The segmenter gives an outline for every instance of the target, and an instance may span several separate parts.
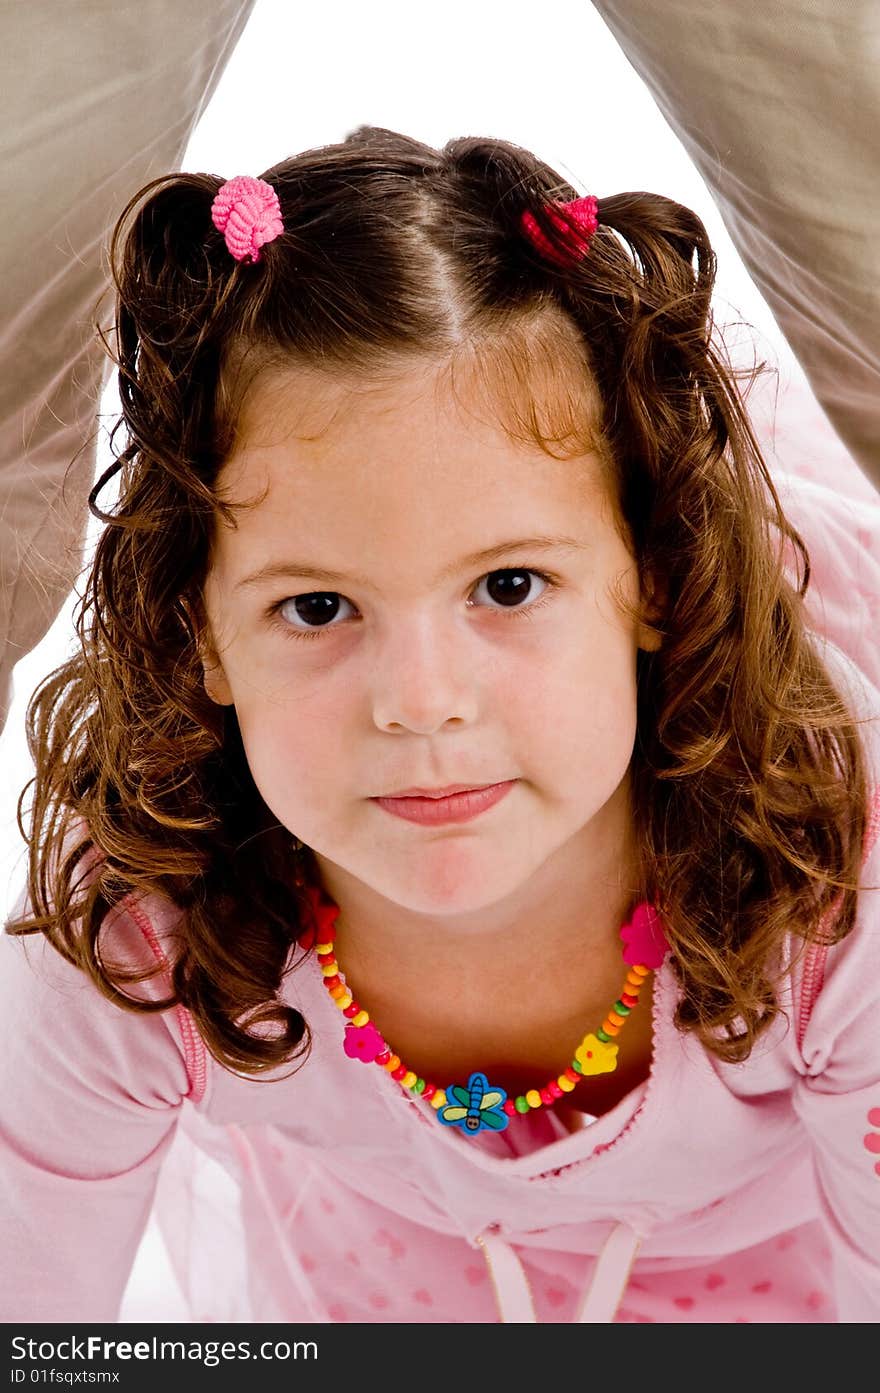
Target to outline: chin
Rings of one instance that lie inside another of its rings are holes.
[[[447,846],[441,855],[422,855],[409,853],[402,866],[385,868],[385,874],[372,862],[368,872],[362,878],[387,899],[414,913],[433,916],[465,916],[482,912],[516,893],[531,874],[533,864],[506,854],[496,860],[482,848],[473,847],[464,853]]]

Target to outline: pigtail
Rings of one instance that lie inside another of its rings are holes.
[[[566,302],[581,313],[585,302],[591,306],[588,323],[591,342],[595,343],[593,363],[603,401],[613,450],[623,444],[617,424],[623,421],[629,449],[635,444],[642,466],[652,478],[659,476],[668,441],[707,429],[717,447],[722,449],[727,437],[715,384],[704,373],[712,330],[711,299],[717,265],[702,222],[694,213],[671,200],[652,194],[628,193],[599,200],[599,228],[588,253],[574,269],[563,292]]]
[[[191,390],[194,382],[212,383],[216,377],[228,303],[234,292],[235,267],[224,255],[223,238],[211,224],[211,203],[222,181],[208,175],[173,174],[153,181],[126,206],[116,225],[110,245],[111,272],[117,296],[115,342],[107,347],[116,366],[122,413],[111,438],[115,459],[90,491],[89,510],[106,525],[98,538],[87,598],[107,649],[119,668],[119,688],[129,701],[145,701],[147,711],[160,704],[151,693],[158,678],[163,702],[181,690],[197,701],[201,684],[196,666],[177,663],[166,673],[169,644],[179,645],[182,632],[192,639],[190,616],[180,598],[186,588],[181,542],[191,557],[206,558],[210,521],[217,508],[207,480],[206,462],[217,452],[211,440],[212,392]],[[137,742],[143,738],[143,721],[134,720],[114,737],[133,743],[127,759],[138,769]],[[112,513],[98,507],[97,497],[115,475],[119,475],[117,503]],[[206,703],[202,710],[215,744],[220,737],[215,714]],[[156,798],[136,779],[145,808],[155,808]],[[205,729],[194,739],[193,756],[205,753]],[[123,432],[123,447],[116,451],[117,432]],[[91,647],[83,636],[85,655]],[[149,739],[158,731],[154,721]]]
[[[111,273],[117,296],[115,351],[107,345],[117,369],[127,448],[90,494],[91,512],[107,524],[121,523],[120,514],[112,518],[96,507],[97,495],[118,469],[145,449],[179,485],[190,505],[211,513],[217,506],[198,469],[211,435],[212,395],[188,390],[193,378],[216,382],[227,327],[243,295],[265,296],[272,266],[261,266],[258,280],[230,256],[223,237],[211,220],[211,203],[224,183],[219,177],[200,174],[174,174],[153,181],[129,203],[117,223],[110,245]]]

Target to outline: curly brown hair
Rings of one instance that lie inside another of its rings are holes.
[[[661,908],[682,994],[675,1021],[722,1060],[742,1061],[779,1010],[778,973],[785,937],[839,940],[854,927],[868,789],[858,723],[819,656],[803,616],[810,569],[806,545],[784,515],[711,314],[715,258],[699,217],[670,199],[641,191],[603,198],[589,255],[563,265],[541,255],[521,231],[521,214],[530,210],[552,244],[565,247],[545,205],[579,196],[572,186],[529,151],[498,139],[454,138],[439,151],[391,130],[362,126],[342,142],[301,153],[264,174],[280,199],[285,232],[262,250],[259,270],[233,262],[210,216],[220,177],[178,172],[152,181],[131,200],[113,231],[111,259],[117,302],[115,351],[125,443],[89,498],[103,524],[75,620],[81,649],[39,685],[27,710],[28,743],[37,768],[28,837],[28,914],[7,926],[13,933],[42,932],[108,996],[136,1011],[188,1007],[213,1055],[225,1066],[253,1075],[304,1056],[311,1040],[306,1020],[278,999],[293,945],[309,924],[307,898],[290,880],[290,834],[271,816],[250,775],[233,708],[219,708],[206,695],[199,649],[206,630],[203,593],[217,521],[232,515],[215,486],[248,387],[266,366],[297,364],[366,375],[480,350],[498,409],[550,454],[599,448],[639,572],[663,577],[662,646],[637,653],[638,725],[632,765],[634,817],[648,875],[642,891]],[[183,911],[167,1000],[134,1003],[120,986],[138,975],[109,968],[99,933],[109,908],[133,893],[160,893]],[[593,421],[572,401],[551,420],[517,408],[539,355],[569,355],[599,394]],[[783,569],[786,538],[803,557],[803,578],[795,590]],[[118,473],[118,500],[111,515],[96,507],[99,490]],[[101,851],[96,875],[75,874],[89,847]],[[86,830],[74,848],[61,847],[79,819]]]

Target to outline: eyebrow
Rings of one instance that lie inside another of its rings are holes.
[[[516,552],[563,550],[588,550],[586,542],[567,536],[539,536],[501,542],[483,550],[471,554],[443,568],[438,579],[443,582],[460,572]],[[316,566],[308,562],[282,561],[268,564],[238,581],[232,589],[237,590],[288,577],[295,576],[325,582],[357,585],[368,588],[370,583],[367,579]]]

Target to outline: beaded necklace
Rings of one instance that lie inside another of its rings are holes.
[[[620,930],[624,962],[629,966],[620,995],[598,1028],[584,1036],[568,1066],[539,1089],[531,1089],[515,1097],[488,1081],[485,1072],[472,1072],[466,1084],[451,1084],[444,1088],[417,1075],[386,1042],[362,1005],[352,997],[335,952],[336,923],[340,908],[315,887],[308,886],[317,924],[315,950],[326,990],[347,1021],[342,1045],[348,1058],[381,1066],[405,1091],[429,1101],[440,1123],[458,1127],[467,1135],[476,1135],[482,1130],[502,1131],[512,1118],[552,1104],[569,1092],[585,1077],[613,1072],[617,1066],[618,1045],[614,1042],[638,1002],[640,989],[651,971],[660,966],[668,949],[658,911],[647,901],[640,902]],[[311,946],[303,936],[301,946]]]

